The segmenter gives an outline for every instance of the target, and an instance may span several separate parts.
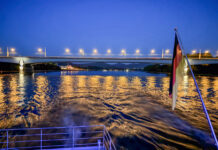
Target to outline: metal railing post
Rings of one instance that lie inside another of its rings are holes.
[[[72,146],[74,150],[74,143],[75,145],[74,140],[74,133],[75,135],[74,131],[74,127],[73,128],[72,142]]]
[[[105,127],[104,125],[103,134],[103,150],[105,147],[104,145],[105,141]]]
[[[109,150],[111,150],[111,140],[110,138],[109,145]]]
[[[98,150],[101,150],[101,140],[99,138],[98,143]]]
[[[39,131],[41,131],[40,138],[40,149],[42,150],[42,129]]]
[[[7,150],[8,150],[9,143],[8,134],[8,129],[7,131]]]

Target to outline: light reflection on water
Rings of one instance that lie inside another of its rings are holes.
[[[213,142],[209,135],[208,126],[201,108],[201,104],[198,98],[192,77],[185,75],[183,80],[179,89],[177,106],[174,112],[171,111],[171,102],[168,97],[169,77],[163,74],[150,74],[143,72],[110,72],[88,71],[84,72],[40,73],[29,76],[21,74],[0,75],[0,128],[28,127],[49,126],[61,126],[91,124],[102,124],[106,125],[113,137],[119,149],[171,149],[175,148],[184,149],[203,149],[207,145]],[[218,135],[218,77],[210,77],[202,76],[197,78],[204,99],[216,132]]]

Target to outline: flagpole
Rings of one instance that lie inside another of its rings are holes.
[[[206,116],[206,118],[208,122],[213,138],[214,138],[217,149],[218,149],[218,143],[216,135],[212,124],[207,110],[203,99],[199,88],[195,77],[189,61],[187,56],[184,52],[184,49],[182,43],[180,39],[180,37],[178,33],[177,29],[175,29],[175,32],[178,38],[180,45],[181,43],[181,48],[182,52],[185,56],[190,70],[195,84],[197,91],[201,101],[204,112]]]

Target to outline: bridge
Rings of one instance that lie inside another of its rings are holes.
[[[101,57],[54,57],[16,57],[6,56],[8,57],[3,56],[1,57],[0,58],[0,63],[8,63],[19,64],[20,68],[20,70],[24,70],[25,72],[29,73],[33,72],[34,64],[53,63],[61,63],[65,62],[80,63],[127,63],[140,64],[138,63],[145,64],[171,64],[173,59],[169,58],[149,57]],[[206,58],[196,59],[198,58],[192,59],[190,57],[190,61],[191,65],[208,64],[218,64],[218,58]]]
[[[95,62],[104,63],[141,63],[160,64],[171,64],[173,59],[169,58],[149,57],[118,57],[120,58],[116,57],[0,57],[0,63],[2,62],[6,63],[25,64],[33,64],[48,63],[52,62],[52,63],[71,62],[75,62],[80,63],[78,62],[85,63]],[[218,58],[203,58],[199,59],[197,58],[189,58],[191,65],[208,64],[218,64]]]

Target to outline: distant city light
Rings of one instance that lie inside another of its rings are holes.
[[[98,50],[97,49],[93,49],[93,55],[97,55],[98,54]]]
[[[127,50],[123,49],[122,48],[121,53],[122,56],[126,56],[126,51]]]
[[[152,54],[155,54],[155,49],[153,49],[149,52]]]
[[[197,51],[196,50],[192,50],[192,54],[196,54]]]
[[[165,54],[169,54],[170,50],[168,49],[166,49],[165,52]]]
[[[107,54],[111,54],[111,49],[108,49],[107,52]]]

